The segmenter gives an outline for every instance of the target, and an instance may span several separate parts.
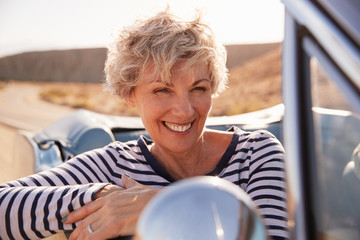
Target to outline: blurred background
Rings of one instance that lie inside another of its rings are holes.
[[[116,32],[124,26],[132,24],[136,19],[151,16],[169,6],[176,15],[191,20],[195,14],[195,9],[201,10],[205,22],[209,24],[219,40],[226,46],[228,54],[227,64],[230,72],[229,87],[222,95],[215,99],[211,115],[215,116],[240,114],[265,108],[281,103],[281,43],[283,39],[284,15],[284,8],[279,0],[126,0],[0,0],[0,163],[3,167],[0,171],[0,182],[27,175],[32,163],[13,162],[13,155],[19,147],[16,143],[16,133],[23,130],[31,132],[39,131],[54,121],[80,108],[111,115],[137,116],[136,111],[128,107],[116,98],[102,91],[103,73],[104,62],[106,58],[106,47],[111,44]]]
[[[104,47],[112,41],[111,35],[123,26],[130,25],[137,19],[151,16],[169,6],[176,15],[186,19],[193,19],[195,9],[200,9],[206,22],[211,25],[219,40],[225,44],[233,44],[278,42],[282,40],[283,34],[283,7],[279,0],[226,0],[222,1],[210,0],[75,0],[34,0],[30,1],[22,0],[0,0],[0,57],[28,51],[43,50]]]

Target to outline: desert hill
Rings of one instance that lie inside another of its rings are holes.
[[[231,45],[227,45],[225,46],[227,51],[227,67],[230,69],[235,68],[233,67],[239,66],[249,61],[257,58],[262,56],[267,53],[275,49],[277,49],[282,45],[279,43],[267,43],[265,44],[253,44]]]
[[[230,68],[230,72],[228,87],[220,96],[214,99],[211,114],[213,116],[238,114],[266,108],[281,103],[281,50],[280,46],[275,49],[235,67]],[[59,104],[66,105],[78,108],[83,108],[102,113],[126,116],[137,116],[136,110],[128,107],[116,97],[102,90],[101,84],[97,83],[65,83],[36,83],[41,88],[40,95],[42,99]]]
[[[24,81],[57,82],[90,82],[97,83],[103,81],[103,70],[106,57],[106,48],[97,48],[95,49],[83,49],[63,50],[36,52],[29,52],[6,57],[0,59],[0,80],[6,80],[8,79]],[[229,68],[242,64],[249,60],[257,57],[278,47],[280,43],[270,43],[268,44],[260,44],[232,45],[226,46],[228,54],[228,58],[227,62]]]
[[[85,49],[80,50],[58,51],[22,54],[0,59],[0,74],[4,73],[5,62],[10,69],[16,69],[11,74],[18,74],[18,80],[25,80],[28,85],[30,79],[34,79],[33,84],[40,88],[39,93],[42,99],[58,104],[71,106],[77,108],[82,108],[102,113],[127,116],[136,116],[137,112],[127,106],[116,97],[104,92],[100,83],[102,76],[102,70],[105,59],[106,49]],[[259,49],[259,45],[245,46],[227,46],[229,54],[229,69],[229,79],[228,88],[213,101],[213,107],[210,115],[214,116],[239,114],[266,108],[281,103],[281,44],[263,45],[262,51],[247,52],[250,48]],[[26,68],[34,67],[26,75]],[[28,62],[30,64],[24,67],[24,62]]]
[[[254,111],[273,106],[282,102],[281,91],[281,46],[278,47],[260,56],[250,60],[243,64],[230,69],[228,88],[216,98],[215,97],[212,112],[213,115],[230,115]]]
[[[0,79],[7,80],[7,79],[23,81],[59,82],[99,82],[103,77],[103,70],[106,57],[106,49],[102,48],[95,49],[84,49],[60,50],[37,52],[29,52],[6,57],[0,59]]]

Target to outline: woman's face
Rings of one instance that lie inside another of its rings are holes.
[[[178,153],[189,151],[199,140],[202,134],[206,120],[212,104],[212,92],[208,69],[206,64],[200,64],[192,68],[183,68],[185,63],[181,62],[174,66],[171,79],[170,84],[164,84],[157,76],[153,74],[153,67],[149,67],[146,71],[139,84],[133,91],[132,95],[128,101],[129,105],[133,106],[137,108],[141,117],[145,127],[153,140],[156,146],[171,152]]]

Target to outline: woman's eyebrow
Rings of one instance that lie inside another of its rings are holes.
[[[161,80],[159,79],[155,79],[153,80],[149,83],[154,84],[158,83],[163,84],[167,86],[172,86],[174,85],[170,82],[171,83],[165,83]]]
[[[152,85],[154,83],[160,83],[170,87],[174,85],[170,82],[171,83],[165,83],[159,79],[155,79],[151,81]],[[192,85],[193,86],[199,85],[199,84],[204,81],[211,82],[208,79],[204,78],[202,79],[200,79],[194,82]]]
[[[157,78],[152,80],[151,79],[150,83],[153,84],[159,83],[164,84],[164,83],[161,79]]]
[[[210,82],[208,79],[204,78],[205,79],[200,79],[196,81],[191,85],[194,86],[195,86],[199,84],[204,81]]]

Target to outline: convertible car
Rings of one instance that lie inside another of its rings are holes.
[[[25,144],[30,144],[33,150],[34,162],[34,171],[39,172],[56,166],[72,157],[89,150],[102,147],[113,141],[125,141],[138,139],[142,134],[150,138],[145,130],[140,118],[136,117],[126,117],[105,115],[85,110],[78,110],[65,117],[58,120],[42,131],[34,134],[35,133],[20,132],[24,136]],[[282,138],[280,124],[284,111],[284,105],[278,105],[273,107],[256,112],[226,117],[210,117],[207,122],[207,127],[221,130],[225,130],[233,126],[237,126],[243,129],[250,130],[267,129],[280,139]]]
[[[266,129],[273,133],[284,145],[287,154],[286,167],[288,188],[289,220],[290,239],[348,239],[360,239],[360,23],[360,2],[351,0],[283,0],[285,8],[285,36],[283,44],[282,75],[284,104],[256,112],[234,116],[208,118],[207,127],[225,129],[234,125],[247,130]],[[118,117],[103,115],[83,110],[80,110],[56,122],[37,134],[23,133],[24,143],[30,145],[35,159],[35,171],[41,171],[57,165],[77,154],[94,148],[101,147],[115,140],[125,141],[146,133],[139,118]]]

